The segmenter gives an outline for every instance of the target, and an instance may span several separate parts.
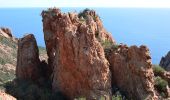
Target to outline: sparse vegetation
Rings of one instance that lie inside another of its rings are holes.
[[[86,9],[79,13],[78,16],[79,18],[83,17],[85,20],[87,17],[87,12],[91,10],[87,8]]]
[[[86,9],[79,13],[78,16],[80,19],[83,18],[86,20],[88,16],[87,17],[88,14],[87,13],[91,11],[90,9],[86,8]],[[94,19],[92,20],[96,21],[98,16],[97,15],[95,15],[91,17]]]
[[[40,54],[46,52],[46,48],[41,46],[38,46],[39,52]]]
[[[15,75],[14,74],[9,72],[5,72],[0,70],[0,76],[1,74],[0,81],[1,85],[3,83],[5,83],[9,81],[14,79],[15,77]]]
[[[160,77],[156,77],[155,80],[155,88],[161,93],[167,92],[166,91],[166,87],[168,84],[168,82]]]
[[[107,48],[107,47],[111,47],[112,43],[108,40],[104,40],[103,42],[102,40],[102,45]]]
[[[3,64],[1,65],[4,65],[8,63],[10,64],[14,64],[15,65],[17,63],[12,60],[16,58],[12,56],[14,55],[9,54],[11,55],[2,54],[0,57],[0,61],[1,60]]]
[[[30,81],[26,80],[14,80],[13,82],[9,82],[4,85],[5,89],[6,87],[6,92],[17,98],[19,100],[65,100],[65,96],[64,96],[59,92],[52,92],[51,88],[50,88],[46,85],[41,86],[34,83]]]
[[[111,41],[107,40],[103,40],[102,42],[101,40],[101,43],[104,49],[105,48],[106,50],[106,48],[110,48],[114,45],[113,44]]]
[[[120,95],[114,95],[113,97],[112,95],[112,100],[123,100],[122,96]]]
[[[15,49],[18,48],[16,46],[17,44],[13,41],[10,39],[0,36],[0,43]]]
[[[86,20],[84,18],[80,18],[79,22],[80,21],[82,23],[84,23]]]
[[[1,36],[0,37],[0,42],[1,46],[0,51],[0,89],[4,89],[5,88],[1,85],[12,80],[15,78],[15,73],[14,69],[8,69],[8,67],[6,67],[6,64],[9,64],[14,67],[15,66],[16,66],[17,50],[17,43],[11,39]]]
[[[162,66],[157,65],[153,65],[153,69],[154,73],[156,76],[159,75],[165,71],[166,70],[161,67]]]
[[[0,64],[2,65],[6,64],[6,61],[2,58],[0,58]]]

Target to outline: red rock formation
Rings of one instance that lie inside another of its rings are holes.
[[[17,78],[24,79],[30,79],[35,80],[40,76],[40,72],[38,66],[40,62],[39,57],[38,49],[36,41],[33,34],[30,34],[26,36],[20,39],[19,38],[18,45],[18,50],[17,61],[16,74]]]
[[[118,86],[121,90],[125,91],[130,99],[138,100],[142,100],[146,99],[149,100],[153,99],[155,100],[156,98],[154,90],[154,82],[153,78],[154,76],[151,63],[151,57],[150,57],[148,48],[144,46],[140,46],[140,48],[136,47],[137,46],[128,47],[125,45],[119,45],[118,47],[114,46],[107,54],[106,52],[108,60],[111,66],[110,69],[111,69],[112,77],[112,81],[114,85]]]
[[[52,80],[53,80],[52,86],[55,91],[59,90],[71,99],[78,97],[84,97],[88,99],[92,99],[96,98],[98,100],[102,96],[106,98],[106,100],[110,99],[111,82],[110,77],[109,65],[105,57],[103,48],[98,40],[107,40],[111,42],[114,42],[110,36],[105,32],[103,28],[100,20],[95,13],[90,11],[84,18],[79,18],[77,14],[73,13],[65,14],[66,13],[61,13],[59,9],[54,8],[47,11],[42,11],[43,23],[43,28],[45,40],[47,51],[49,58],[49,63],[53,72]],[[96,16],[94,21],[94,15]],[[94,14],[90,15],[89,14]]]

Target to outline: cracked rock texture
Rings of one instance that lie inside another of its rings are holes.
[[[17,62],[16,73],[16,77],[22,79],[29,79],[34,80],[34,81],[40,77],[40,71],[38,67],[40,63],[39,56],[38,48],[35,38],[33,34],[30,34],[26,36],[20,39],[19,38],[18,45],[18,49]]]
[[[52,86],[53,90],[60,91],[71,99],[78,97],[84,97],[88,99],[98,99],[104,97],[109,100],[111,95],[111,79],[110,75],[109,64],[105,57],[103,48],[99,41],[99,40],[103,41],[107,40],[111,42],[114,42],[108,33],[106,33],[103,27],[99,18],[94,11],[87,11],[82,13],[85,15],[79,16],[75,13],[71,13],[65,14],[66,13],[61,13],[59,9],[54,8],[47,11],[42,11],[43,23],[43,28],[45,40],[47,51],[49,58],[49,63],[52,70],[52,82],[53,80]]]
[[[139,48],[136,46],[127,47],[127,46],[122,44],[116,47],[114,46],[108,51],[107,51],[106,55],[110,64],[110,67],[112,75],[112,84],[116,85],[118,87],[123,91],[126,92],[127,95],[129,99],[137,100],[141,100],[148,99],[146,100],[156,99],[154,88],[154,76],[152,68],[151,59],[148,48],[145,46],[140,46]]]

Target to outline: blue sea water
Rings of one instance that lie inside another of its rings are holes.
[[[159,64],[161,57],[165,55],[170,49],[170,9],[156,8],[92,8],[96,10],[103,22],[105,29],[110,32],[114,38],[118,43],[124,43],[128,45],[128,46],[135,45],[139,46],[143,44],[149,47],[152,58],[153,65],[154,64]],[[2,26],[11,28],[14,35],[15,36],[19,38],[23,36],[24,34],[29,33],[33,33],[37,39],[38,45],[43,46],[45,46],[42,28],[42,24],[41,11],[47,8],[0,8],[0,27]],[[74,11],[78,12],[84,9],[85,8],[61,8],[62,12]]]

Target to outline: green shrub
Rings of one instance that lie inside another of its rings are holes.
[[[4,84],[5,83],[14,79],[15,77],[16,76],[12,73],[8,72],[3,72],[1,69],[0,72],[0,83]]]
[[[112,100],[123,100],[122,96],[120,95],[114,95],[113,97],[112,95]]]
[[[86,21],[84,18],[80,18],[79,20],[82,24],[83,23]]]
[[[112,45],[111,49],[114,50],[118,49],[118,45],[114,44],[116,45]]]
[[[93,20],[96,21],[98,16],[93,16]]]
[[[78,16],[79,18],[83,17],[85,20],[87,18],[87,14],[86,13],[91,10],[87,8],[86,9],[79,13]]]
[[[101,42],[102,46],[105,48],[111,48],[113,44],[112,42],[108,40],[105,40]]]
[[[5,65],[6,63],[6,61],[4,59],[0,58],[0,63],[1,65]]]
[[[155,88],[160,92],[166,92],[166,87],[168,84],[168,82],[160,77],[156,77],[155,80]]]
[[[73,99],[75,100],[86,100],[86,98],[84,97],[80,97],[78,98]]]
[[[87,13],[91,11],[90,9],[86,8],[86,9],[79,13],[78,16],[79,18],[83,17],[86,21],[87,17]],[[99,15],[95,15],[91,17],[94,19],[92,20],[96,21],[96,20],[98,16]]]
[[[159,75],[165,71],[166,70],[161,67],[162,66],[157,65],[153,65],[153,71],[156,76]]]

